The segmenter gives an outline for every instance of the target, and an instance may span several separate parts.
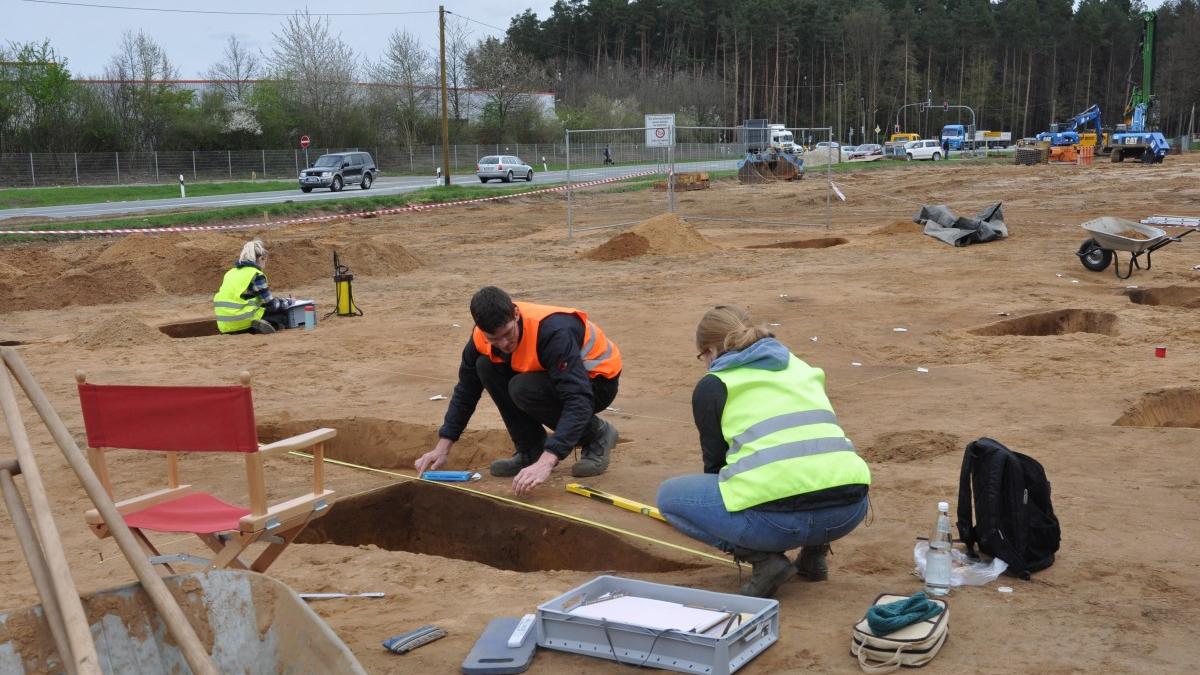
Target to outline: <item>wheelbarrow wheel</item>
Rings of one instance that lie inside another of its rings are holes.
[[[1082,244],[1077,254],[1079,257],[1084,267],[1091,271],[1100,272],[1106,269],[1112,263],[1113,257],[1113,252],[1107,249],[1101,248],[1097,242],[1093,239],[1089,239]]]

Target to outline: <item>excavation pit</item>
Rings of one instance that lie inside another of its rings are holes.
[[[220,331],[214,319],[199,319],[158,326],[161,332],[173,338],[192,338],[219,335]]]
[[[849,243],[849,240],[841,237],[826,237],[824,238],[817,238],[765,244],[753,245],[745,247],[751,249],[820,249],[833,247]]]
[[[259,423],[258,428],[259,441],[264,444],[320,428],[331,428],[337,430],[337,436],[325,444],[325,457],[359,465],[383,469],[413,470],[416,459],[431,449],[437,440],[437,427],[372,417],[352,417],[348,418],[328,418]],[[467,430],[455,444],[443,469],[486,471],[492,460],[512,456],[514,449],[508,434],[502,430]]]
[[[1200,428],[1200,388],[1180,387],[1162,389],[1146,393],[1114,422],[1113,426]]]
[[[410,481],[337,501],[326,516],[312,522],[296,541],[300,543],[327,543],[348,546],[374,545],[386,550],[401,551],[472,561],[500,569],[522,572],[552,570],[607,571],[648,573],[684,570],[693,566],[650,553],[601,528],[534,511],[440,485]]]
[[[1155,306],[1171,306],[1189,308],[1200,308],[1200,288],[1180,286],[1168,286],[1170,287],[1131,290],[1126,293],[1131,301],[1136,304]]]
[[[981,336],[1052,336],[1076,333],[1090,333],[1111,336],[1116,334],[1117,317],[1114,313],[1079,309],[1066,309],[1038,313],[1013,318],[972,329],[970,333]]]

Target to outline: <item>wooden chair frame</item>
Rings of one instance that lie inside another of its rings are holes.
[[[210,568],[248,569],[263,573],[295,539],[311,520],[325,515],[333,502],[335,493],[324,486],[324,444],[336,436],[336,429],[321,428],[268,444],[259,444],[257,452],[243,452],[250,513],[240,518],[238,529],[213,534],[195,533],[215,555],[212,561],[187,554],[162,555],[140,528],[131,527],[132,533],[153,564],[163,566],[159,573],[165,576],[176,573],[169,562],[178,561],[200,563]],[[89,463],[122,517],[199,492],[189,484],[180,484],[177,451],[165,450],[167,487],[124,500],[116,501],[106,461],[106,453],[117,448],[97,448],[88,446],[87,453]],[[276,455],[310,448],[313,458],[312,492],[272,505],[267,503],[263,460]],[[85,519],[91,530],[101,539],[111,534],[96,508],[85,512]],[[265,542],[268,546],[248,565],[240,557],[255,542]],[[243,387],[250,388],[250,373],[243,371],[238,379]],[[76,379],[81,386],[86,383],[86,373],[77,370]]]

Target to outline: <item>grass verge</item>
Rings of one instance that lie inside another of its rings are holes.
[[[146,185],[86,187],[10,188],[0,190],[0,209],[23,208],[130,201],[179,198],[179,185],[168,184],[164,185]],[[203,183],[188,184],[186,190],[189,197],[274,191],[294,189],[298,186],[295,180],[287,181],[258,181]]]
[[[509,188],[492,188],[456,186],[424,188],[413,192],[397,195],[337,200],[307,201],[190,211],[159,215],[76,222],[53,222],[22,226],[16,229],[48,231],[86,229],[90,230],[148,228],[203,225],[219,223],[258,222],[265,224],[290,217],[312,216],[393,208],[414,204],[427,204],[517,194],[553,187],[553,183]],[[0,244],[45,239],[38,235],[16,235],[4,236],[0,229]]]

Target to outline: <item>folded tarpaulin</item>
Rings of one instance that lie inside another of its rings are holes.
[[[977,216],[972,218],[958,217],[946,205],[923,206],[917,215],[913,217],[914,222],[924,224],[924,233],[954,246],[965,246],[969,244],[985,242],[1008,237],[1008,231],[1003,219],[1001,203],[997,202],[980,212]]]

